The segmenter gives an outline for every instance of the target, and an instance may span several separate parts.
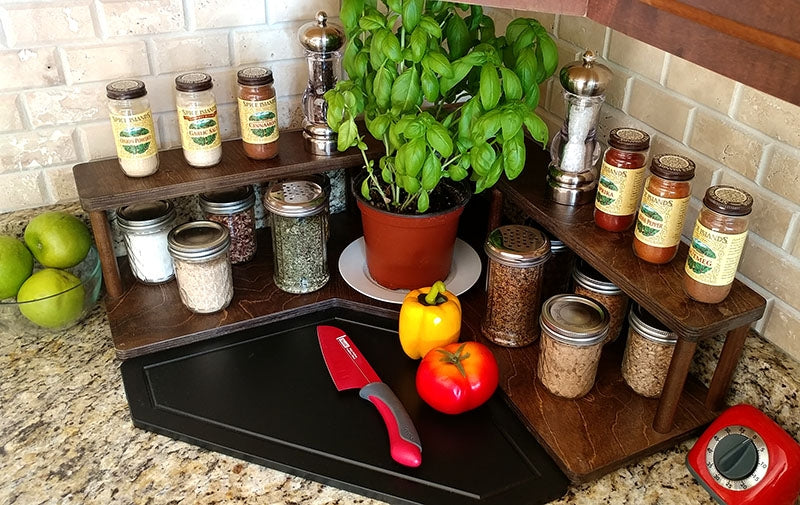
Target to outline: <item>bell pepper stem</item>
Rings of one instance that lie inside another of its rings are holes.
[[[425,296],[425,303],[428,305],[438,305],[447,300],[442,296],[440,300],[439,294],[446,292],[446,288],[445,284],[441,281],[436,281]]]

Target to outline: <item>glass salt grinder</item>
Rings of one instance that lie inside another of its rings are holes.
[[[302,101],[304,120],[304,144],[307,151],[316,155],[330,155],[336,151],[337,135],[327,124],[327,103],[323,95],[335,86],[341,75],[341,49],[345,42],[345,34],[341,27],[327,23],[328,15],[323,11],[317,11],[314,21],[307,23],[300,28],[298,38],[305,51],[308,64],[309,79]]]
[[[595,166],[601,154],[600,146],[596,138],[596,127],[600,109],[604,100],[605,94],[612,77],[611,71],[605,66],[596,62],[594,52],[586,50],[581,60],[565,65],[560,72],[560,81],[563,88],[566,105],[566,118],[561,130],[553,138],[550,149],[551,159],[547,177],[547,194],[550,199],[563,205],[581,205],[593,201],[598,175]]]

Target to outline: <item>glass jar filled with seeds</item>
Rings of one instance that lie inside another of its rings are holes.
[[[252,186],[244,186],[238,188],[201,194],[199,199],[201,209],[207,219],[221,224],[227,227],[230,235],[230,259],[232,264],[238,264],[248,261],[254,257],[257,248],[255,218],[254,210],[255,202],[255,195]]]
[[[176,218],[176,212],[172,204],[167,201],[158,201],[154,202],[141,202],[122,207],[117,210],[117,223],[122,233],[128,256],[128,261],[132,272],[139,281],[146,284],[157,284],[171,280],[174,276],[173,262],[168,251],[168,233],[175,226]]]
[[[519,225],[505,225],[497,228],[490,233],[484,247],[488,257],[487,292],[486,310],[481,326],[482,333],[495,344],[511,347],[520,347],[530,344],[538,337],[539,331],[537,323],[541,299],[541,291],[544,265],[550,256],[550,242],[542,232],[531,227]]]
[[[542,335],[538,365],[538,377],[547,390],[558,396],[566,398],[579,398],[588,393],[594,385],[602,348],[609,326],[609,314],[605,307],[596,301],[582,295],[562,294],[549,298],[542,306],[540,321]]]
[[[629,327],[627,341],[622,363],[622,375],[626,383],[637,393],[643,396],[654,398],[661,395],[677,340],[677,335],[662,324],[653,316],[638,305],[633,303],[629,315]]]
[[[600,302],[610,313],[610,325],[606,343],[614,342],[618,337],[628,312],[629,297],[619,288],[596,270],[583,261],[577,261],[572,273],[574,293],[586,296]]]
[[[213,221],[193,221],[175,227],[168,235],[168,247],[174,263],[176,279],[181,300],[188,309],[197,313],[207,313],[216,312],[227,307],[233,298],[233,284],[231,263],[229,258],[230,238],[227,228]]]
[[[279,289],[292,293],[307,293],[320,289],[330,280],[327,262],[326,236],[328,227],[326,210],[327,204],[326,194],[320,185],[307,180],[277,182],[271,185],[264,197],[264,208],[270,212],[271,231],[274,260],[274,282]]]

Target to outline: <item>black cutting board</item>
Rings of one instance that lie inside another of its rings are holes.
[[[122,375],[134,425],[196,445],[364,495],[397,504],[489,504],[493,505],[542,504],[561,497],[567,489],[568,480],[506,405],[499,391],[488,403],[475,410],[455,417],[440,413],[427,406],[416,393],[414,378],[418,362],[405,356],[398,342],[396,320],[349,308],[336,306],[213,339],[128,360],[122,364]],[[354,390],[337,392],[323,361],[315,332],[318,324],[334,325],[346,331],[385,383],[391,387],[408,410],[422,440],[422,465],[415,469],[400,466],[390,458],[387,433],[377,410]]]

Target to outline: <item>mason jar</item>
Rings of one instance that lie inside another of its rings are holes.
[[[610,317],[610,323],[606,343],[614,342],[618,338],[628,312],[629,297],[618,287],[584,261],[577,261],[572,274],[573,282],[573,292],[593,299],[599,302],[608,310]]]
[[[623,379],[636,393],[646,397],[656,398],[661,395],[677,341],[677,335],[668,329],[653,316],[636,303],[633,303],[629,315],[629,330],[621,368]]]
[[[136,203],[117,209],[117,224],[121,231],[127,252],[129,265],[135,278],[144,284],[158,284],[171,280],[174,276],[173,262],[168,250],[168,233],[175,226],[176,218],[176,212],[170,201],[156,201]]]
[[[257,248],[255,217],[254,209],[255,203],[255,195],[252,186],[245,186],[237,188],[201,194],[199,200],[205,219],[219,223],[227,227],[230,237],[230,259],[232,264],[238,264],[251,260],[255,255]]]

